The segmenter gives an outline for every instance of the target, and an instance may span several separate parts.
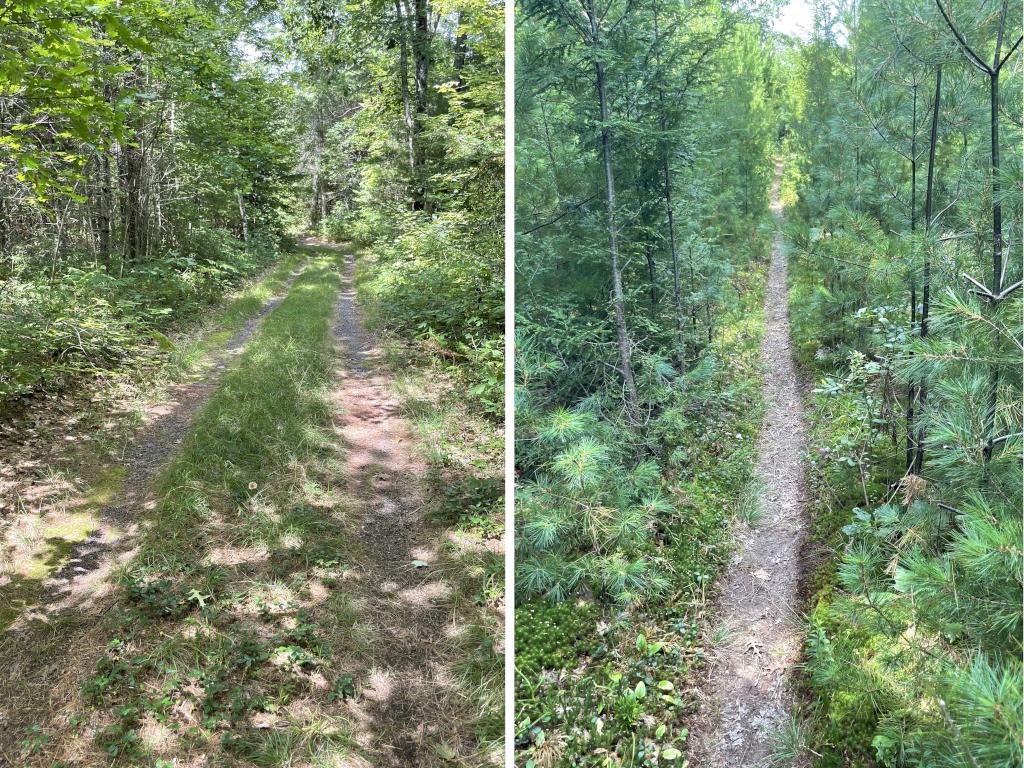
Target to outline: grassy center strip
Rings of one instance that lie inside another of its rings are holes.
[[[171,764],[170,759],[213,758],[217,764],[275,765],[320,764],[348,753],[351,744],[342,702],[353,694],[353,678],[333,658],[349,647],[353,614],[338,586],[344,575],[345,511],[334,483],[339,477],[341,447],[330,427],[331,410],[325,396],[332,380],[334,357],[331,329],[340,282],[334,257],[318,255],[294,284],[287,298],[271,313],[197,419],[193,432],[159,483],[159,495],[137,555],[120,579],[122,590],[111,619],[112,639],[75,703],[90,750],[126,764]]]
[[[234,295],[226,305],[214,312],[205,324],[207,330],[191,338],[175,340],[168,371],[172,376],[194,371],[205,356],[215,352],[224,345],[253,318],[271,300],[285,291],[290,277],[309,257],[309,250],[298,248],[286,253],[282,259],[259,279],[252,282]]]
[[[0,630],[5,630],[43,597],[43,581],[66,563],[67,555],[74,545],[89,538],[101,528],[101,511],[119,497],[128,473],[123,461],[125,446],[140,426],[146,401],[154,397],[154,391],[194,375],[275,296],[282,294],[292,273],[309,257],[308,251],[292,251],[262,277],[243,288],[226,305],[212,313],[199,330],[174,341],[157,333],[158,342],[169,354],[158,363],[151,360],[148,367],[127,368],[120,373],[132,383],[112,383],[79,406],[76,426],[50,425],[56,432],[45,439],[52,443],[63,443],[68,449],[44,469],[32,484],[32,502],[23,501],[15,484],[10,500],[17,512],[0,525],[0,550],[8,555],[0,561]]]

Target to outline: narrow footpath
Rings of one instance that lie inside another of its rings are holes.
[[[783,210],[780,198],[782,163],[776,165],[770,204],[776,224],[765,303],[766,330],[762,345],[765,415],[759,441],[756,477],[763,490],[763,516],[753,527],[737,527],[737,554],[718,601],[717,613],[724,628],[717,634],[726,640],[712,651],[705,690],[708,698],[694,737],[693,765],[702,768],[761,768],[771,762],[780,733],[789,720],[793,697],[789,679],[800,654],[802,636],[798,613],[798,589],[801,572],[800,549],[806,526],[804,456],[807,426],[791,346],[788,307],[787,263],[782,234]]]

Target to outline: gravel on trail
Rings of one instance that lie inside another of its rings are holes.
[[[778,736],[789,720],[794,698],[789,676],[800,659],[802,636],[799,614],[799,590],[802,571],[801,552],[806,526],[804,457],[807,429],[799,377],[792,357],[788,304],[787,262],[781,229],[783,213],[780,195],[782,164],[778,163],[772,190],[771,206],[776,222],[765,303],[766,329],[761,351],[765,375],[763,390],[766,410],[759,440],[755,474],[763,493],[763,516],[753,527],[736,526],[737,549],[732,569],[726,577],[716,605],[725,641],[711,652],[704,692],[706,699],[694,732],[691,764],[703,768],[761,768],[771,762]]]

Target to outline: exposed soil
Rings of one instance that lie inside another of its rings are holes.
[[[800,656],[802,634],[798,614],[801,571],[800,550],[805,531],[805,481],[803,459],[806,443],[806,424],[799,381],[792,355],[788,311],[787,259],[783,249],[781,226],[783,213],[780,198],[782,163],[777,164],[770,205],[778,228],[773,245],[765,303],[766,332],[762,345],[766,413],[759,441],[756,475],[764,490],[764,516],[752,527],[737,528],[737,555],[717,603],[725,642],[712,650],[705,689],[708,697],[693,737],[693,765],[702,768],[754,768],[770,764],[779,729],[788,721],[794,698],[789,677]]]
[[[242,351],[265,317],[278,306],[302,271],[301,267],[292,272],[279,294],[269,300],[221,347],[211,355],[201,374],[191,381],[170,386],[161,402],[146,408],[143,415],[144,425],[125,459],[126,473],[122,492],[113,504],[104,507],[99,514],[101,526],[85,540],[73,546],[65,564],[45,581],[46,597],[41,610],[50,612],[88,601],[109,589],[108,577],[112,570],[130,558],[140,510],[148,508],[154,503],[152,481],[178,450],[196,415],[215,390],[225,370]]]
[[[420,481],[427,468],[415,454],[409,425],[401,414],[399,401],[379,359],[375,340],[365,331],[356,302],[354,256],[346,254],[335,335],[342,356],[333,399],[337,406],[336,425],[344,441],[346,472],[358,528],[359,562],[355,564],[359,580],[348,586],[368,636],[375,638],[368,659],[369,676],[360,698],[363,748],[375,766],[432,766],[447,752],[458,754],[465,722],[453,708],[457,689],[451,673],[451,643],[461,627],[444,606],[450,590],[439,569],[443,536],[424,522]]]
[[[36,603],[25,608],[9,628],[0,633],[0,653],[5,659],[4,675],[0,677],[0,749],[0,765],[9,749],[15,749],[26,724],[46,719],[43,713],[59,710],[66,702],[68,690],[77,687],[76,672],[93,664],[103,645],[97,638],[97,616],[110,606],[113,589],[112,571],[131,557],[142,511],[154,503],[152,482],[178,449],[199,409],[205,404],[232,359],[240,353],[263,319],[281,302],[301,269],[294,271],[279,295],[268,301],[235,335],[206,360],[196,379],[170,387],[163,402],[146,409],[135,439],[128,445],[124,460],[123,489],[98,511],[99,526],[86,539],[69,547],[61,564],[44,579]],[[82,500],[71,498],[62,503],[74,505]],[[44,501],[40,501],[39,514],[43,514]],[[46,498],[50,491],[45,489],[39,492]]]

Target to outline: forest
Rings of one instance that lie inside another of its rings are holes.
[[[504,8],[491,0],[131,0],[0,0],[0,656],[0,764],[16,766],[291,766],[492,764],[501,757],[503,595],[502,534]]]
[[[516,28],[516,764],[526,766],[1017,766],[1022,760],[1021,291],[1021,5],[997,0],[882,0],[814,3],[804,37],[774,31],[774,7],[693,2],[521,0]]]
[[[510,757],[519,768],[1015,768],[1024,762],[1024,429],[1022,1],[1018,0],[519,0],[509,29],[503,3],[485,0],[0,0],[0,765],[35,767],[483,768]],[[505,436],[505,374],[513,374],[515,434]],[[505,227],[514,238],[514,286],[505,286]],[[514,544],[505,545],[505,490],[514,496]],[[514,171],[514,222],[505,222],[505,174]],[[513,115],[504,115],[507,68],[514,66]],[[506,118],[514,118],[514,147],[505,147]],[[779,19],[804,14],[796,32]]]

